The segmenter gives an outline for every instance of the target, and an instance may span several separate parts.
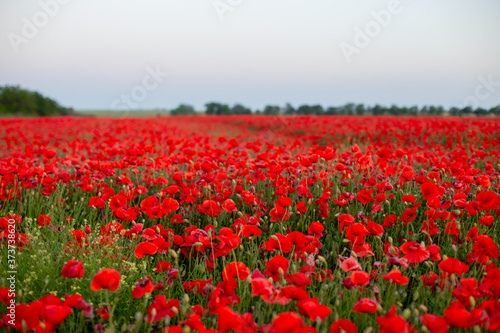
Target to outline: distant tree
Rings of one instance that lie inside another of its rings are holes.
[[[365,113],[365,109],[363,104],[359,104],[355,107],[355,111],[357,115],[364,115]]]
[[[236,115],[245,115],[252,114],[252,110],[240,104],[236,104],[230,109],[230,113]]]
[[[490,113],[494,115],[500,115],[500,105],[495,107],[490,108],[489,113]]]
[[[196,112],[193,106],[185,104],[181,104],[175,109],[170,111],[170,115],[195,115],[196,113]]]
[[[301,105],[297,110],[297,114],[304,115],[310,115],[312,114],[312,110],[310,106],[308,105]]]
[[[289,115],[293,115],[297,113],[296,109],[289,103],[287,103],[284,109],[284,114]]]
[[[40,116],[65,115],[69,114],[69,109],[61,106],[53,100],[44,96],[37,92],[34,92],[22,89],[18,86],[5,86],[0,88],[0,114],[8,114],[25,115]]]
[[[373,115],[383,115],[385,110],[384,109],[384,108],[377,104],[373,107],[372,111]]]
[[[315,105],[311,106],[311,114],[318,115],[324,115],[324,110],[322,106],[320,105]]]
[[[230,114],[230,110],[228,105],[214,102],[210,103],[205,104],[206,110],[207,111],[205,111],[207,115],[228,115]]]
[[[267,105],[264,109],[263,114],[268,115],[279,115],[281,112],[281,108],[278,106]]]
[[[333,106],[329,107],[328,107],[325,112],[325,115],[335,115],[339,114],[338,108],[336,107],[331,107]]]
[[[474,114],[478,116],[486,116],[488,114],[488,110],[487,110],[483,108],[477,108],[474,110]]]

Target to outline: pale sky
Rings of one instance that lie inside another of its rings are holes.
[[[123,95],[129,95],[128,103],[133,103],[135,109],[172,108],[181,103],[191,104],[201,111],[205,102],[216,101],[232,104],[239,102],[254,109],[262,109],[265,104],[283,105],[288,102],[297,107],[302,104],[342,105],[348,102],[402,106],[425,105],[459,106],[473,101],[482,107],[500,105],[500,1],[492,0],[315,0],[35,0],[0,0],[0,85],[10,84],[41,92],[65,106],[72,106],[78,110],[123,108]],[[155,79],[149,72],[159,71]]]

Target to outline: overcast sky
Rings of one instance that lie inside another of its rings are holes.
[[[341,105],[348,102],[389,105],[442,105],[446,107],[475,103],[485,108],[500,104],[500,0],[395,0],[389,1],[367,0],[113,0],[0,0],[0,84],[18,85],[45,94],[61,103],[81,110],[123,108],[125,104],[138,109],[171,108],[186,102],[201,110],[205,102],[218,101],[232,104],[239,102],[256,109],[268,104],[284,105],[287,101],[296,106],[303,104]]]

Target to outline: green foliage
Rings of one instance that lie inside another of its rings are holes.
[[[196,112],[193,106],[184,104],[180,104],[177,108],[171,111],[170,110],[170,115],[195,115],[196,113]]]
[[[0,87],[0,115],[38,116],[46,116],[67,115],[72,113],[72,110],[63,107],[53,100],[40,94],[40,93],[22,89],[18,86],[7,86]]]

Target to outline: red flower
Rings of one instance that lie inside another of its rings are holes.
[[[242,280],[246,278],[250,275],[250,271],[249,269],[244,263],[240,262],[232,262],[227,266],[225,267],[222,273],[222,277],[224,281],[228,281],[235,282],[234,278],[240,278],[238,279]]]
[[[146,255],[153,255],[157,253],[158,251],[158,246],[153,243],[149,242],[140,242],[142,243],[138,244],[134,252],[134,253],[137,258],[141,258],[145,256]]]
[[[281,275],[284,275],[288,269],[289,265],[289,260],[284,257],[280,255],[278,255],[269,260],[266,264],[266,266],[267,270],[263,273],[267,276],[271,276],[275,282],[281,280]]]
[[[179,208],[180,207],[178,202],[174,199],[170,198],[166,198],[161,205],[162,210],[164,215],[168,215],[170,213],[178,210]]]
[[[478,206],[479,210],[496,210],[499,208],[500,200],[499,196],[494,192],[490,191],[486,191],[479,193],[476,197],[476,201],[478,201]]]
[[[51,218],[47,215],[43,214],[38,217],[38,223],[40,227],[45,226],[50,224],[51,220]]]
[[[112,292],[116,291],[119,288],[121,276],[119,272],[110,268],[106,268],[96,273],[91,282],[91,291],[97,291],[103,289],[107,289]]]
[[[385,280],[394,282],[401,285],[405,285],[409,283],[409,279],[408,277],[404,277],[399,270],[393,270],[387,274],[382,276]]]
[[[352,283],[357,286],[364,286],[369,284],[370,282],[370,274],[366,272],[362,271],[355,271],[351,273],[350,278]]]
[[[357,199],[359,201],[364,205],[365,205],[374,200],[373,196],[372,195],[373,190],[362,190],[358,192]]]
[[[356,258],[355,258],[352,257],[348,258],[343,261],[342,262],[340,266],[343,271],[347,273],[347,272],[358,271],[356,270],[361,270],[361,266],[356,259]]]
[[[178,314],[180,307],[179,300],[173,299],[166,303],[166,295],[159,295],[155,297],[153,302],[148,309],[148,314],[145,318],[145,322],[146,321],[150,323],[159,321],[166,317],[172,318]]]
[[[159,261],[157,264],[157,265],[154,270],[154,272],[159,273],[161,272],[170,270],[173,267],[172,264],[165,261]]]
[[[451,303],[449,307],[444,311],[444,315],[446,319],[451,326],[455,328],[471,328],[474,324],[471,313],[467,311],[464,305],[461,302],[458,301]]]
[[[420,319],[425,326],[429,329],[431,333],[445,333],[448,331],[449,327],[447,320],[442,317],[435,315],[430,314],[426,314],[422,316],[421,315]]]
[[[378,303],[374,300],[372,300],[368,298],[363,298],[355,304],[353,310],[354,312],[363,313],[373,313],[377,311]]]
[[[84,268],[81,261],[71,260],[69,260],[63,267],[61,274],[62,277],[71,278],[76,278],[81,279],[84,274]]]
[[[427,182],[421,185],[421,192],[424,200],[428,200],[432,199],[438,195],[439,194],[439,190],[437,186],[433,183],[431,182]]]
[[[137,283],[132,291],[132,296],[135,298],[139,298],[143,296],[147,293],[152,293],[153,289],[154,291],[154,286],[150,277],[146,277]]]
[[[466,264],[462,262],[457,259],[453,258],[450,257],[440,262],[438,266],[441,271],[448,274],[457,274],[461,276],[462,276],[462,274],[468,271],[470,267]]]
[[[403,257],[414,264],[427,260],[429,258],[430,254],[429,252],[424,245],[421,244],[414,241],[409,241],[411,242],[407,242],[400,247],[401,251],[407,255]]]
[[[297,307],[298,307],[301,314],[309,317],[311,320],[316,321],[317,317],[322,323],[326,317],[333,311],[327,307],[318,303],[318,299],[316,298],[309,299],[303,300],[297,303]]]
[[[332,333],[356,333],[359,331],[358,330],[355,324],[349,320],[345,319],[341,319],[336,321],[332,324],[332,325],[329,332]]]

